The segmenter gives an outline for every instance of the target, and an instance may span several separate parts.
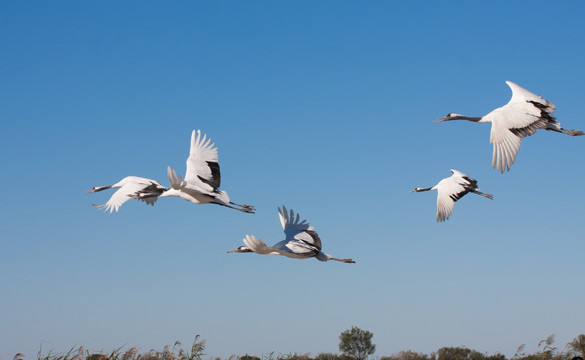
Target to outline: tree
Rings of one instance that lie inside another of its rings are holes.
[[[339,350],[344,354],[359,360],[365,360],[367,357],[375,352],[375,345],[371,342],[373,333],[359,328],[354,325],[352,328],[344,331],[340,334]]]

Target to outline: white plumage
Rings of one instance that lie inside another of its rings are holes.
[[[409,192],[420,192],[424,191],[437,190],[437,208],[436,221],[441,222],[446,221],[452,213],[455,202],[465,195],[470,192],[483,196],[490,199],[493,199],[493,195],[480,192],[476,180],[459,171],[451,169],[452,176],[441,180],[438,184],[430,188],[415,188]]]
[[[492,123],[490,142],[493,146],[492,168],[496,168],[502,172],[510,170],[520,146],[522,138],[532,135],[539,129],[550,130],[573,136],[579,136],[585,134],[579,130],[564,130],[552,115],[556,106],[550,102],[510,81],[506,82],[512,91],[512,96],[509,102],[505,105],[492,111],[483,117],[470,117],[454,113],[450,113],[434,122],[457,120],[467,120],[475,122],[487,122]]]
[[[100,192],[101,191],[112,188],[119,188],[110,198],[107,203],[100,205],[92,205],[99,209],[103,209],[111,213],[115,210],[117,212],[120,206],[125,202],[131,199],[137,199],[145,202],[153,206],[157,199],[167,188],[163,186],[154,180],[135,176],[127,176],[117,183],[113,185],[100,187],[96,186],[89,190],[88,193]]]
[[[288,212],[285,206],[278,209],[279,217],[286,239],[272,246],[268,246],[261,240],[252,235],[247,235],[243,240],[245,246],[241,246],[233,250],[227,252],[254,252],[259,254],[276,255],[282,255],[290,258],[303,259],[314,257],[321,261],[333,260],[348,263],[356,263],[351,259],[339,259],[332,256],[321,251],[322,247],[320,238],[311,225],[304,220],[300,220],[299,214],[295,214],[292,210]]]
[[[190,153],[186,163],[186,171],[184,180],[170,167],[167,168],[168,177],[171,188],[159,196],[162,197],[177,196],[196,204],[204,204],[211,203],[224,206],[244,212],[250,213],[254,213],[254,207],[250,205],[241,205],[230,201],[227,192],[218,190],[221,181],[220,168],[218,162],[218,152],[213,142],[198,130],[193,130],[191,137]]]

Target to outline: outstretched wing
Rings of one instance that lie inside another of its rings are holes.
[[[293,257],[306,258],[316,256],[320,253],[320,249],[313,245],[305,241],[298,240],[291,240],[285,243],[280,250],[287,252],[289,257]]]
[[[283,204],[282,209],[278,208],[279,218],[287,240],[296,240],[304,242],[315,247],[320,250],[321,248],[321,241],[318,235],[314,230],[314,227],[312,226],[304,220],[301,221],[298,212],[296,215],[291,209],[289,213]]]
[[[522,138],[532,135],[539,129],[544,129],[550,126],[556,128],[558,124],[552,114],[556,108],[554,104],[510,81],[506,81],[512,92],[512,96],[509,102],[504,106],[495,110],[487,116],[492,123],[492,127],[490,135],[490,142],[494,146],[493,150],[492,167],[497,169],[503,172],[510,169],[515,160]]]
[[[145,184],[141,182],[128,182],[119,188],[110,198],[106,204],[100,205],[91,205],[99,209],[103,209],[107,212],[108,210],[111,214],[114,210],[117,212],[120,206],[127,201],[131,199],[137,199],[142,190],[151,185],[152,184]]]
[[[186,162],[186,166],[185,182],[207,191],[215,191],[220,185],[220,168],[218,162],[218,152],[210,138],[200,132],[200,130],[193,130],[191,137],[191,141],[190,154]]]
[[[555,109],[555,105],[551,102],[546,100],[539,96],[533,93],[510,81],[506,81],[506,84],[511,88],[512,92],[512,96],[508,104],[520,103],[521,104],[528,104],[532,105],[527,107],[525,111],[534,116],[541,116],[544,111],[549,117]]]
[[[169,189],[161,185],[157,181],[152,180],[150,185],[146,186],[141,190],[135,194],[136,198],[154,207],[154,205],[158,198],[164,191]]]
[[[476,189],[477,181],[460,172],[452,169],[453,176],[442,180],[436,186],[438,192],[437,199],[437,210],[436,221],[441,222],[446,221],[450,216],[453,210],[455,202],[468,193]]]
[[[154,205],[158,198],[158,196],[144,197],[142,196],[137,199],[140,200],[144,202],[149,205],[154,206]]]
[[[492,126],[490,136],[490,141],[493,145],[492,167],[502,172],[509,170],[515,162],[515,158],[521,145],[521,139],[523,136],[516,135],[511,129],[496,123],[492,123]],[[529,133],[525,132],[526,136],[531,135],[537,130],[535,129]],[[545,126],[537,128],[543,128],[547,126]]]
[[[251,235],[246,235],[246,236],[243,240],[244,244],[251,250],[256,253],[261,254],[278,254],[281,253],[275,250],[275,249],[271,247],[266,245],[261,239],[257,239],[255,236]]]
[[[177,174],[175,170],[169,166],[167,168],[167,174],[170,186],[174,189],[177,190],[181,189],[183,185],[183,181],[181,176]]]

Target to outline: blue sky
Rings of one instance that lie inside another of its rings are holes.
[[[207,340],[207,355],[225,358],[237,354],[337,352],[338,334],[354,325],[373,332],[378,357],[409,349],[427,354],[443,346],[465,346],[490,353],[498,351],[510,357],[521,343],[534,352],[538,341],[555,332],[559,349],[584,330],[583,242],[585,140],[544,131],[524,140],[512,171],[503,175],[490,167],[489,125],[464,122],[433,124],[433,120],[451,111],[478,117],[507,102],[511,94],[504,81],[511,80],[557,104],[556,116],[565,128],[585,129],[582,107],[585,90],[585,4],[581,2],[361,2],[333,1],[305,2],[5,2],[0,2],[0,97],[2,186],[0,274],[0,358],[8,360],[18,351],[33,359],[39,349],[65,352],[77,344],[94,351],[137,346],[146,351],[179,341],[189,345],[196,333]],[[153,207],[129,201],[115,214],[103,214],[90,205],[106,202],[111,193],[83,194],[94,185],[110,185],[129,175],[153,178],[165,183],[168,164],[183,174],[192,129],[205,131],[218,145],[223,187],[235,202],[254,204],[258,211],[254,216],[211,205],[196,206],[180,199],[162,199]],[[251,233],[272,244],[283,239],[276,208],[283,204],[301,213],[320,233],[325,253],[357,260],[355,265],[249,254],[226,254]],[[477,179],[482,191],[496,195],[494,201],[471,195],[459,201],[449,222],[435,223],[436,193],[407,194],[414,186],[429,187],[448,175],[452,167]]]

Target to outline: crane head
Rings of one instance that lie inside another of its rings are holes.
[[[447,121],[461,119],[462,115],[461,114],[453,113],[448,113],[448,114],[434,121],[436,123],[444,121]]]
[[[432,189],[433,188],[423,188],[417,187],[414,189],[409,191],[409,193],[413,192],[417,192],[428,191]]]
[[[229,253],[238,252],[242,253],[247,252],[252,252],[252,250],[245,246],[241,246],[237,248],[226,252]]]

